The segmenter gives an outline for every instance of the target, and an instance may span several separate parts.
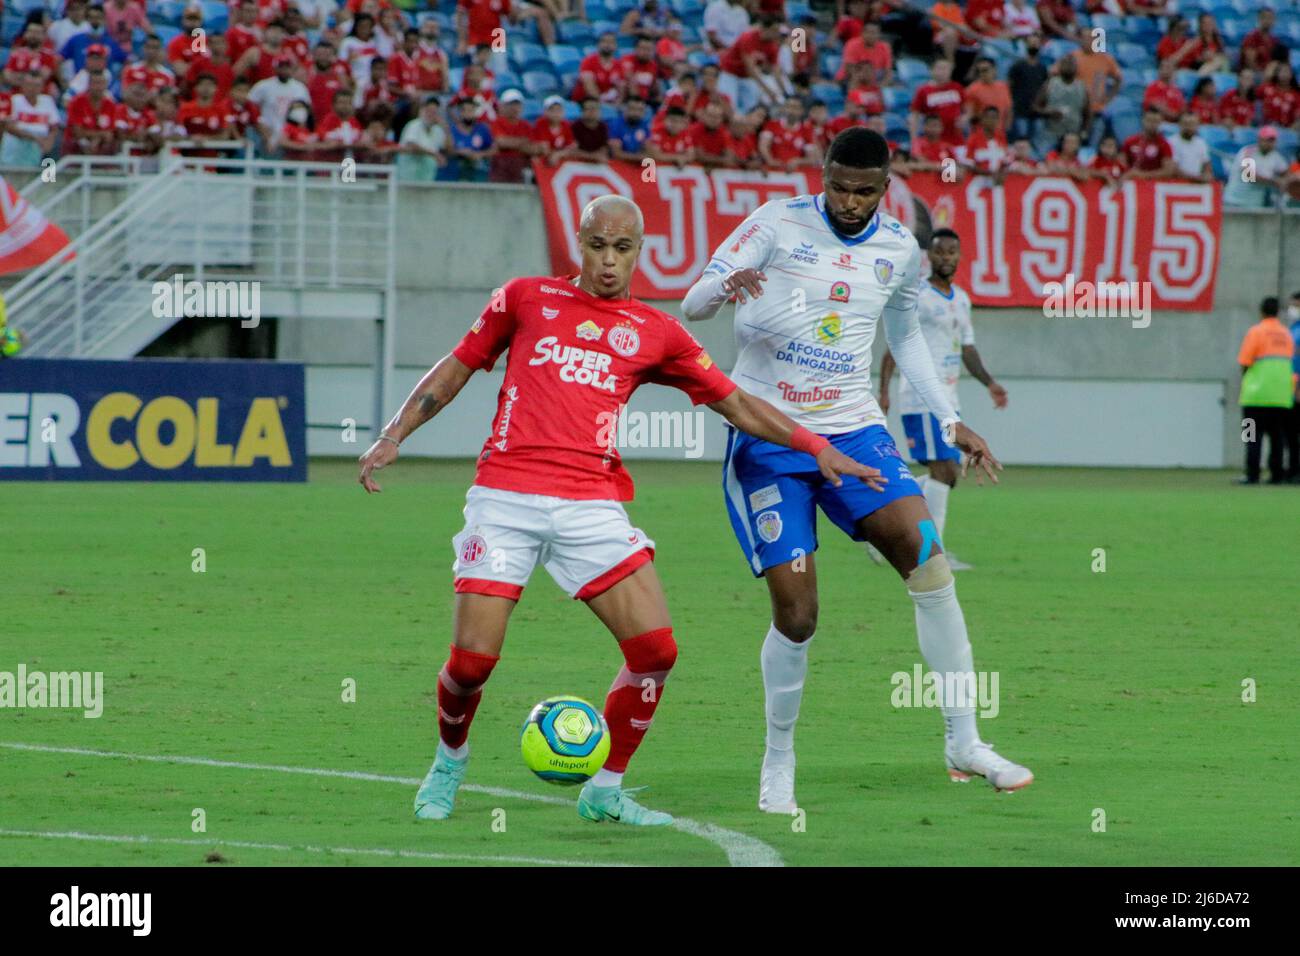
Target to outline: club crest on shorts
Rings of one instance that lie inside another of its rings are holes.
[[[464,567],[474,566],[483,560],[487,552],[487,546],[484,537],[478,534],[472,534],[461,545],[459,556],[460,564]]]
[[[782,519],[778,512],[771,510],[758,514],[756,520],[757,531],[760,537],[764,542],[771,543],[779,538],[783,529]]]
[[[638,331],[629,326],[621,325],[614,328],[609,332],[608,339],[609,345],[615,352],[624,357],[630,357],[636,354],[639,349],[640,343]]]
[[[832,284],[828,297],[831,301],[848,302],[850,297],[850,287],[847,282],[837,281]]]
[[[603,330],[591,320],[587,320],[576,327],[576,333],[579,338],[590,341],[598,341],[603,334]]]
[[[874,265],[875,276],[881,284],[888,283],[892,277],[894,270],[894,264],[890,260],[883,258],[876,258]]]
[[[552,320],[558,317],[560,313],[560,309],[542,306],[541,311],[545,320]]]

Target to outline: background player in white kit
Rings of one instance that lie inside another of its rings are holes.
[[[766,203],[739,225],[720,247],[682,304],[688,320],[710,319],[734,295],[737,301],[735,322],[739,353],[733,378],[863,464],[878,468],[891,482],[881,490],[850,478],[833,488],[781,447],[732,432],[724,468],[724,496],[736,535],[755,575],[767,579],[773,618],[761,652],[767,719],[767,746],[760,777],[759,809],[782,814],[796,811],[794,736],[818,605],[815,564],[817,508],[853,539],[873,543],[900,574],[914,603],[920,649],[930,669],[954,685],[974,686],[972,653],[948,562],[920,489],[898,453],[871,389],[870,362],[877,325],[881,323],[896,364],[967,456],[966,463],[994,479],[998,464],[983,440],[960,421],[936,372],[915,313],[923,257],[915,238],[898,221],[877,210],[889,184],[889,149],[880,134],[857,126],[839,134],[828,149],[823,168],[824,193]],[[996,754],[977,732],[973,699],[945,704],[945,759],[951,779],[963,781],[980,774],[998,789],[1015,790],[1032,783],[1031,771]]]
[[[932,269],[918,296],[918,318],[936,370],[948,391],[952,406],[959,409],[957,387],[962,364],[987,388],[996,409],[1007,407],[1008,393],[987,371],[974,342],[971,301],[966,291],[952,282],[960,260],[960,238],[954,230],[944,228],[934,231],[927,254]],[[898,403],[911,457],[928,468],[928,475],[920,483],[941,540],[945,533],[949,492],[957,484],[961,452],[945,439],[940,421],[927,408],[923,398],[904,376],[899,382]],[[890,410],[889,386],[896,363],[887,349],[881,363],[878,401],[883,413]],[[953,571],[971,568],[948,551],[948,561]],[[874,551],[872,558],[882,564],[884,558]]]

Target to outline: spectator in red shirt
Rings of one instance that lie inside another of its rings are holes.
[[[737,165],[743,169],[759,169],[763,164],[757,148],[757,138],[752,121],[747,114],[734,113],[728,125],[731,151]]]
[[[966,87],[965,94],[968,123],[972,124],[985,108],[994,107],[999,112],[999,128],[1004,134],[1008,131],[1012,118],[1012,101],[1009,87],[1006,82],[997,78],[996,64],[991,58],[981,57],[975,63],[975,79]]]
[[[233,131],[254,145],[259,155],[264,151],[265,144],[270,141],[270,133],[261,122],[261,113],[259,107],[249,100],[250,85],[246,79],[238,79],[232,84],[228,99],[232,120]]]
[[[1099,141],[1097,153],[1089,167],[1094,175],[1106,181],[1107,186],[1113,186],[1126,172],[1127,166],[1117,138],[1113,135],[1107,134]],[[1172,150],[1170,158],[1172,162]]]
[[[1214,80],[1209,77],[1204,77],[1197,81],[1192,97],[1188,104],[1188,109],[1196,114],[1200,123],[1212,125],[1218,123],[1218,95]]]
[[[1218,113],[1219,123],[1229,128],[1237,126],[1251,126],[1255,124],[1257,108],[1254,70],[1244,69],[1238,73],[1238,87],[1225,93],[1219,102]]]
[[[257,23],[258,11],[256,0],[241,0],[234,13],[234,21],[226,31],[229,57],[236,64],[238,72],[248,68],[251,64],[245,63],[243,59],[248,52],[256,49],[261,42],[262,32]]]
[[[722,167],[735,165],[735,159],[731,146],[731,137],[728,131],[722,106],[716,102],[710,102],[701,111],[700,118],[688,128],[690,139],[695,148],[695,162],[706,167]]]
[[[778,66],[781,33],[779,20],[766,16],[759,20],[759,26],[746,31],[720,56],[719,63],[722,70],[718,88],[742,111],[750,111],[762,98],[776,103],[782,99],[779,84],[770,72]]]
[[[544,45],[549,46],[555,42],[555,22],[549,10],[543,4],[528,4],[516,6],[509,0],[458,0],[456,19],[458,38],[457,51],[458,55],[468,55],[471,47],[492,46],[496,40],[504,41],[504,22],[515,24],[527,20],[536,20],[539,37]]]
[[[1188,36],[1188,24],[1185,18],[1178,16],[1170,17],[1168,32],[1157,44],[1156,53],[1157,60],[1161,63],[1168,61],[1172,63],[1175,69],[1192,68],[1195,64],[1195,54],[1199,47],[1199,39]]]
[[[535,122],[533,137],[544,146],[544,155],[548,165],[555,166],[570,155],[575,143],[571,127],[565,120],[565,101],[559,96],[553,95],[546,98],[542,116]]]
[[[647,153],[655,162],[672,164],[680,168],[694,160],[693,142],[688,129],[689,119],[684,109],[676,106],[667,109],[663,124],[659,130],[652,133],[646,147]]]
[[[821,160],[816,141],[817,137],[811,125],[804,118],[804,108],[801,99],[791,97],[781,104],[779,118],[771,120],[763,127],[759,135],[759,152],[768,167],[791,172],[796,169],[817,166]]]
[[[500,98],[498,117],[489,124],[497,151],[491,158],[488,178],[490,182],[507,183],[523,183],[532,157],[543,154],[546,148],[543,143],[534,138],[532,124],[522,118],[523,96],[519,91],[511,89],[504,92]]]
[[[1175,177],[1176,169],[1171,146],[1160,133],[1161,115],[1156,109],[1147,109],[1142,116],[1142,130],[1125,141],[1122,151],[1127,161],[1128,169],[1124,177],[1131,179],[1167,179]]]
[[[73,97],[68,106],[64,148],[65,152],[89,155],[110,155],[116,151],[116,127],[117,105],[107,93],[109,78],[108,70],[98,70],[89,75],[87,91]]]
[[[1192,57],[1195,68],[1203,75],[1228,70],[1229,66],[1225,42],[1213,14],[1203,12],[1198,19],[1198,44]]]
[[[660,80],[661,72],[654,54],[654,40],[648,37],[642,37],[637,40],[633,51],[620,59],[620,65],[626,95],[635,95],[653,106],[658,105],[664,96]]]
[[[1288,63],[1289,53],[1286,46],[1272,34],[1276,19],[1275,11],[1265,5],[1257,11],[1257,27],[1243,38],[1240,49],[1240,56],[1238,68],[1250,68],[1260,72],[1266,81],[1270,80],[1278,65]]]
[[[440,46],[440,26],[436,20],[426,19],[418,27],[419,41],[417,51],[414,57],[418,71],[417,88],[422,94],[446,92],[449,87],[449,60],[446,53]]]
[[[682,41],[683,24],[677,20],[671,20],[667,33],[659,38],[655,44],[655,51],[663,76],[673,76],[686,65],[687,48]]]
[[[841,132],[852,127],[866,125],[867,114],[860,99],[850,97],[845,99],[844,112],[840,115],[829,119],[825,125],[823,136],[823,150]]]
[[[861,63],[871,64],[875,75],[883,85],[889,85],[892,81],[892,50],[891,45],[881,39],[879,23],[868,22],[864,26],[861,34],[845,45],[841,67],[836,76],[837,81],[843,82],[851,66]]]
[[[123,86],[123,102],[118,105],[114,121],[118,142],[130,144],[130,155],[149,155],[156,153],[161,144],[160,130],[153,110],[147,105],[150,92],[145,84],[137,82]]]
[[[338,59],[334,46],[323,39],[312,50],[313,64],[308,71],[306,83],[311,99],[313,114],[323,116],[329,111],[335,92],[341,89],[353,89],[353,81],[350,70],[345,62]]]
[[[233,117],[226,101],[217,97],[217,80],[211,73],[196,73],[193,81],[194,99],[182,103],[176,117],[176,122],[185,128],[188,139],[200,144],[210,140],[229,140],[229,130]],[[187,155],[212,157],[219,155],[218,151],[208,149],[184,150]]]
[[[183,82],[191,62],[198,53],[195,31],[203,29],[203,15],[200,9],[188,6],[181,14],[181,32],[166,44],[166,60],[177,79]]]
[[[862,33],[868,18],[868,5],[867,0],[848,0],[846,13],[838,19],[832,31],[833,42],[837,42],[842,47],[846,46],[848,42]]]
[[[938,115],[943,124],[943,139],[955,145],[963,141],[959,125],[965,101],[965,92],[962,86],[951,79],[952,61],[941,59],[932,64],[931,81],[919,87],[914,95],[909,116],[909,131],[911,140],[916,138],[918,129],[924,117],[932,114]]]
[[[1273,80],[1260,86],[1257,90],[1257,96],[1261,103],[1263,121],[1268,124],[1286,127],[1294,127],[1300,124],[1300,88],[1297,84],[1294,71],[1289,63],[1276,64],[1276,69]]]
[[[157,35],[149,34],[142,45],[142,59],[138,62],[125,66],[120,77],[122,90],[134,83],[142,83],[150,95],[166,87],[175,85],[177,81],[174,73],[167,66],[163,56],[163,46],[161,40]]]
[[[1051,39],[1060,39],[1075,40],[1076,22],[1077,18],[1075,9],[1069,0],[1038,0],[1036,8],[1044,33]]]
[[[965,11],[966,23],[972,28],[986,37],[1004,39],[1010,39],[1011,35],[1005,24],[1005,8],[1003,0],[967,0]]]
[[[1047,154],[1044,165],[1048,171],[1056,175],[1068,176],[1080,181],[1090,178],[1090,171],[1083,164],[1080,154],[1082,143],[1080,135],[1075,132],[1068,132],[1062,138],[1057,148]]]
[[[189,77],[197,77],[201,72],[212,75],[217,85],[216,95],[218,99],[225,98],[236,77],[234,65],[229,58],[227,40],[224,35],[214,34],[208,39],[207,54],[197,54],[190,60],[186,76],[180,82],[181,91],[188,95],[193,93]]]
[[[1164,121],[1175,122],[1187,108],[1185,96],[1174,81],[1175,66],[1172,59],[1165,59],[1159,63],[1157,79],[1148,86],[1144,94],[1142,105],[1144,109],[1155,109],[1160,113]]]
[[[50,85],[60,86],[62,81],[59,75],[60,57],[46,46],[46,33],[41,21],[34,20],[26,24],[20,39],[11,49],[4,70],[4,79],[12,87],[20,87],[24,75],[34,70],[41,73],[43,86],[46,92],[51,92]]]
[[[347,90],[340,90],[335,94],[330,111],[317,123],[315,131],[322,148],[313,159],[325,162],[338,162],[354,151],[362,139],[364,128],[357,115],[357,109],[352,97]]]
[[[280,141],[284,158],[291,160],[312,160],[319,151],[329,149],[327,145],[321,144],[316,134],[314,119],[309,104],[301,100],[293,103],[286,115],[286,121],[280,133]]]
[[[992,175],[995,183],[1001,183],[1013,159],[1005,135],[999,127],[1000,115],[997,108],[989,106],[980,115],[979,127],[974,129],[963,146],[958,152],[958,161],[966,170],[975,175]]]
[[[954,175],[954,180],[959,173],[957,162],[957,147],[943,139],[943,122],[937,115],[931,114],[925,118],[923,126],[923,135],[911,141],[909,168],[916,171],[927,171],[942,172],[949,169]]]
[[[575,101],[591,96],[603,102],[618,102],[622,95],[624,83],[624,64],[617,56],[617,39],[614,33],[606,31],[598,37],[595,51],[583,58],[579,65],[579,76],[569,97]]]

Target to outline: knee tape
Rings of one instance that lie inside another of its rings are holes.
[[[932,556],[913,570],[904,581],[909,591],[916,594],[938,591],[952,584],[954,580],[949,564],[944,553],[941,552]]]

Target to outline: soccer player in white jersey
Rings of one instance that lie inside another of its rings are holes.
[[[688,320],[710,319],[734,295],[739,356],[732,374],[738,385],[765,399],[860,462],[881,470],[890,483],[881,490],[850,478],[834,488],[779,446],[732,431],[724,467],[724,495],[734,529],[753,573],[767,580],[773,618],[761,651],[767,721],[766,751],[760,776],[759,808],[777,814],[796,812],[794,735],[818,608],[815,564],[817,507],[846,534],[877,547],[903,579],[913,603],[920,649],[930,669],[944,679],[945,759],[950,777],[961,782],[979,774],[1000,790],[1017,790],[1033,781],[1030,771],[998,755],[979,737],[971,694],[975,681],[971,649],[948,562],[920,488],[896,450],[870,385],[870,362],[877,325],[881,323],[896,364],[967,456],[965,464],[995,480],[1000,465],[982,438],[961,422],[935,369],[916,315],[923,254],[909,230],[877,208],[889,185],[889,149],[881,135],[861,127],[840,132],[828,150],[823,167],[824,193],[768,202],[751,215],[725,240],[682,303]]]
[[[918,318],[937,372],[947,390],[953,408],[958,409],[957,385],[962,364],[987,388],[995,408],[1002,409],[1008,405],[1007,390],[990,376],[976,347],[971,318],[971,301],[966,291],[952,282],[960,259],[960,238],[954,230],[944,228],[934,231],[927,253],[932,269],[918,296]],[[949,493],[957,484],[961,454],[945,437],[939,419],[929,411],[922,397],[904,376],[899,383],[898,404],[911,458],[927,467],[928,475],[920,482],[940,539],[945,533]],[[889,387],[895,365],[891,352],[886,351],[881,364],[878,403],[885,414],[890,408]],[[948,551],[949,564],[953,571],[971,569]]]
[[[610,757],[578,795],[578,815],[591,821],[656,826],[671,824],[672,816],[643,807],[622,786],[623,774],[652,721],[677,649],[663,591],[652,562],[655,544],[629,521],[621,502],[632,498],[633,484],[613,443],[617,414],[640,384],[657,383],[683,389],[696,404],[707,404],[742,432],[800,449],[806,465],[833,484],[860,479],[884,488],[879,472],[853,462],[831,444],[734,384],[675,318],[629,297],[628,291],[643,239],[642,213],[629,199],[610,195],[591,200],[581,216],[582,269],[580,275],[515,278],[497,292],[457,346],[428,372],[361,460],[360,482],[369,493],[380,490],[372,474],[396,460],[401,441],[452,401],[475,371],[490,370],[503,353],[509,353],[491,430],[479,456],[474,484],[467,495],[464,529],[453,539],[455,608],[450,655],[438,678],[438,743],[435,761],[416,794],[415,815],[435,821],[449,817],[469,759],[468,734],[485,685],[501,654],[508,620],[538,562],[573,598],[583,600],[614,636],[624,661],[607,696],[604,713],[611,736]]]

